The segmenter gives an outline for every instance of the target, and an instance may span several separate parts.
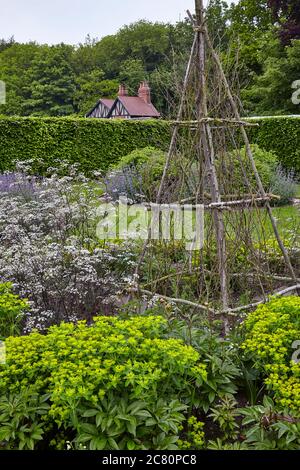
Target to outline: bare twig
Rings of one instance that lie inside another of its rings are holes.
[[[173,125],[178,126],[195,127],[195,129],[197,129],[196,125],[198,124],[205,123],[219,124],[221,125],[225,123],[228,125],[237,126],[253,127],[257,127],[260,125],[257,123],[253,123],[245,121],[232,119],[214,118],[207,117],[203,118],[199,118],[198,120],[182,121],[178,120],[172,121],[168,121]]]
[[[156,293],[143,289],[131,289],[131,292],[135,292],[147,295],[147,296],[156,297],[166,300],[170,302],[176,303],[189,306],[209,313],[213,314],[217,313],[212,309],[208,307],[208,306],[193,302],[183,299],[170,297]]]
[[[249,310],[267,302],[271,299],[267,297],[267,300],[263,300],[243,306],[234,308],[232,309],[228,309],[227,311],[219,312],[222,314],[227,314],[225,313],[231,314],[241,312],[245,310]],[[297,285],[292,286],[276,292],[272,295],[280,296],[294,291],[298,291],[300,288],[300,284],[295,284]]]

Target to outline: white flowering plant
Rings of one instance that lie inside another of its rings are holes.
[[[41,331],[62,321],[91,320],[96,313],[113,314],[117,311],[121,291],[131,279],[135,264],[134,255],[128,243],[105,243],[96,238],[97,212],[103,192],[100,180],[91,180],[79,173],[76,165],[69,166],[60,161],[59,168],[49,168],[49,176],[41,177],[33,175],[30,170],[30,162],[16,164],[16,172],[0,175],[0,282],[12,282],[16,293],[29,300],[31,307],[23,321],[23,331],[28,332],[36,328]]]

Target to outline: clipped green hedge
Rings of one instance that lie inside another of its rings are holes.
[[[48,118],[0,117],[0,171],[11,169],[15,160],[25,160],[33,158],[41,158],[45,163],[45,167],[53,165],[54,160],[61,159],[80,163],[83,171],[88,172],[94,170],[105,170],[111,165],[118,162],[120,158],[136,149],[151,146],[166,149],[170,139],[170,125],[167,121],[159,120],[138,121],[134,120],[117,120],[74,118]],[[258,144],[261,148],[274,151],[278,156],[283,166],[287,168],[294,168],[300,175],[300,117],[264,117],[253,119],[259,123],[259,127],[248,129],[251,142]]]
[[[12,169],[14,160],[41,159],[45,162],[45,167],[52,166],[56,158],[72,162],[79,162],[83,171],[87,172],[95,170],[106,170],[111,164],[115,163],[123,156],[138,148],[142,148],[150,145],[155,147],[166,148],[170,138],[170,128],[168,122],[149,120],[145,121],[93,119],[77,118],[0,118],[0,171]]]
[[[259,127],[255,128],[247,129],[251,142],[256,144],[261,148],[269,151],[271,150],[275,152],[283,166],[288,169],[293,169],[300,175],[300,117],[279,116],[277,117],[272,117],[254,118],[250,120],[259,123]]]

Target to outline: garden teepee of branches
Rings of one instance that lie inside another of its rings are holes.
[[[187,12],[194,29],[194,39],[182,88],[181,100],[176,119],[173,123],[173,132],[163,174],[157,194],[156,204],[190,202],[203,205],[205,209],[205,238],[203,248],[190,255],[179,256],[180,247],[174,245],[174,250],[162,244],[158,245],[149,239],[145,244],[137,270],[140,292],[147,295],[155,295],[206,312],[210,315],[220,314],[225,320],[254,305],[266,301],[271,294],[299,291],[300,284],[288,252],[283,242],[272,212],[271,203],[275,196],[266,192],[257,168],[246,129],[257,124],[241,120],[239,108],[223,69],[219,56],[213,47],[206,24],[203,0],[195,0],[196,12],[194,16]],[[169,255],[170,261],[163,270],[153,264],[160,264],[158,250],[164,251],[162,266]],[[181,169],[174,179],[172,175],[174,167]],[[147,278],[142,272],[147,261]]]

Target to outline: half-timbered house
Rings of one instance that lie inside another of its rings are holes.
[[[138,96],[129,96],[125,85],[121,84],[119,88],[118,96],[116,100],[100,99],[93,109],[85,117],[94,118],[127,119],[155,119],[160,117],[160,114],[151,102],[151,91],[147,81],[142,81],[138,91]]]
[[[86,117],[95,118],[107,118],[110,111],[113,105],[115,100],[111,99],[100,99],[94,107],[86,116]]]

